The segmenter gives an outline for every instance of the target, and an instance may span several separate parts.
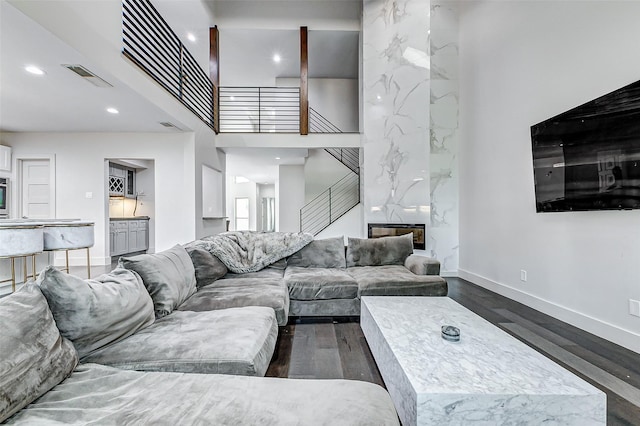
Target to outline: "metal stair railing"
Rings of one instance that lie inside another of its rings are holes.
[[[360,173],[359,162],[359,148],[325,148],[325,151],[331,155],[352,171],[358,174]]]
[[[301,232],[308,232],[314,235],[319,233],[345,214],[360,202],[360,179],[358,174],[353,173],[349,173],[315,198],[304,206],[300,211],[300,228]]]
[[[319,113],[311,107],[309,107],[309,129],[310,133],[343,133],[340,129]]]

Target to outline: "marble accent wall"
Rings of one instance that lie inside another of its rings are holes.
[[[430,155],[429,159],[430,181],[430,225],[427,235],[427,252],[441,261],[441,271],[447,273],[456,273],[458,268],[458,215],[459,211],[458,168],[458,102],[459,98],[458,81],[458,2],[438,0],[432,0],[430,7],[430,20],[431,24],[429,35],[431,68],[430,73]]]
[[[443,274],[457,274],[458,262],[458,12],[456,2],[439,0],[363,0],[363,121],[364,127],[362,164],[363,182],[364,224],[376,222],[407,223],[425,223],[427,227],[427,253],[441,261]]]
[[[427,34],[429,27],[429,0],[363,0],[363,121],[364,127],[362,168],[363,176],[364,225],[375,222],[392,223],[429,223],[429,46]]]

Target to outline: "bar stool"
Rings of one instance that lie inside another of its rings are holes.
[[[90,263],[90,249],[94,244],[94,222],[74,220],[75,221],[58,221],[45,223],[43,236],[44,238],[43,251],[51,252],[60,251],[65,251],[65,256],[66,272],[69,273],[69,250],[86,249],[87,263],[87,278],[91,278]]]
[[[42,223],[2,223],[0,226],[0,258],[6,258],[10,259],[11,278],[0,282],[12,282],[12,291],[16,290],[15,258],[23,257],[23,265],[24,283],[28,280],[27,267],[27,257],[32,256],[32,276],[35,280],[35,256],[43,252],[43,245],[44,241],[43,237],[44,227]]]

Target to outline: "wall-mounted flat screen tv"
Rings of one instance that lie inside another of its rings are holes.
[[[638,81],[537,124],[531,127],[536,203],[537,212],[636,209],[640,209],[640,81]]]

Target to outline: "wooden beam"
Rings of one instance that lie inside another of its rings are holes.
[[[210,29],[209,34],[210,53],[209,51],[209,76],[213,86],[213,112],[214,130],[217,135],[219,132],[219,95],[218,91],[219,83],[219,33],[216,25]]]
[[[307,39],[308,35],[307,26],[300,27],[300,135],[308,135],[309,131],[309,115],[308,92],[308,46]]]

